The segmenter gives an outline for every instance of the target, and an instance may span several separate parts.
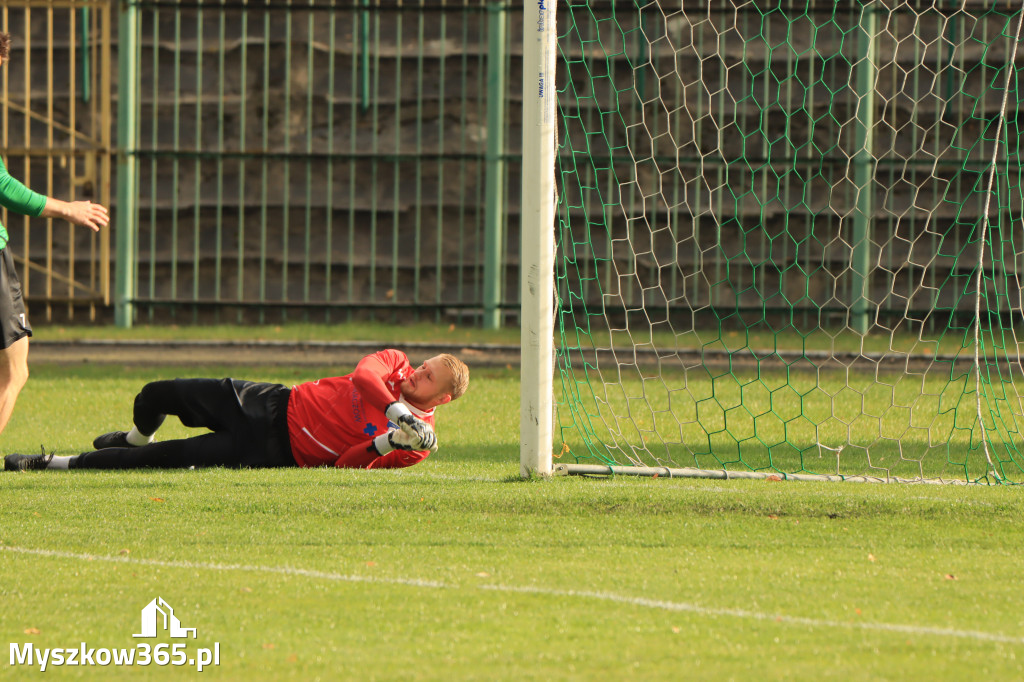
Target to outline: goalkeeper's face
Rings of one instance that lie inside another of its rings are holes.
[[[435,357],[427,360],[416,369],[400,386],[403,397],[412,404],[422,409],[428,409],[451,401],[451,388],[453,381],[450,370],[442,364],[439,358]]]

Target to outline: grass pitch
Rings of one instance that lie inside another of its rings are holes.
[[[1020,679],[1024,674],[1024,616],[1019,607],[1024,490],[1014,487],[887,486],[633,479],[518,480],[518,380],[515,371],[475,371],[470,396],[439,411],[440,451],[418,467],[397,471],[288,470],[284,471],[4,472],[0,477],[0,633],[6,643],[47,648],[132,648],[139,644],[140,610],[158,595],[171,605],[183,626],[197,628],[196,639],[157,638],[151,644],[186,642],[187,653],[218,643],[221,663],[201,672],[203,678],[231,680],[625,680]],[[320,375],[324,370],[189,368],[175,370],[36,366],[4,438],[3,451],[37,451],[41,443],[69,455],[86,448],[95,434],[128,425],[132,397],[145,381],[173,376],[225,376],[293,383]],[[45,674],[62,679],[176,679],[197,674],[191,666],[50,666]],[[9,651],[0,665],[2,679],[32,679],[40,666],[10,665]],[[160,433],[165,439],[187,433],[172,418]]]

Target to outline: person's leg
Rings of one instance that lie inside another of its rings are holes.
[[[239,459],[234,437],[227,432],[205,434],[191,438],[158,442],[136,447],[113,447],[85,453],[71,458],[69,469],[115,469],[211,467],[215,466],[236,467],[244,466]]]
[[[239,419],[241,412],[231,379],[176,379],[152,382],[143,387],[134,402],[133,422],[143,434],[151,435],[158,429],[167,415],[177,416],[183,425],[190,427],[205,427],[215,431],[227,428]]]
[[[4,430],[12,414],[18,397],[28,378],[28,367],[27,360],[29,348],[28,337],[32,336],[32,330],[27,320],[22,294],[22,288],[9,248],[1,248],[0,253],[0,434]]]
[[[168,415],[178,416],[183,424],[190,427],[205,427],[215,431],[229,429],[238,423],[241,412],[231,379],[173,379],[147,383],[135,398],[133,412],[133,427],[128,431],[116,431],[100,435],[92,442],[95,450],[121,447],[142,446],[153,442],[153,436]]]
[[[0,434],[4,430],[12,414],[18,397],[28,378],[28,366],[27,362],[29,343],[28,336],[19,339],[6,348],[0,349]]]
[[[167,468],[220,466],[264,468],[296,465],[288,444],[286,412],[289,390],[280,385],[224,379],[177,379],[148,383],[136,397],[134,413],[135,428],[141,433],[151,437],[168,414],[177,416],[185,426],[210,428],[214,433],[186,439],[135,445],[115,441],[102,436],[96,441],[110,440],[110,444],[95,445],[96,450],[73,458],[68,462],[55,462],[49,468],[118,468],[162,467]]]

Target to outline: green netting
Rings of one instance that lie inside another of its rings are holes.
[[[1024,480],[1020,281],[1024,263],[1024,197],[1021,190],[1020,70],[1024,49],[1018,49],[1022,5],[933,2],[756,3],[746,2],[572,2],[559,3],[558,119],[557,400],[562,462],[1000,482]]]

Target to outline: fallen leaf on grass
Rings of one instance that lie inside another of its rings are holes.
[[[158,497],[150,497],[149,499],[154,502],[163,503],[165,499]]]
[[[486,572],[479,572],[475,574],[477,575],[475,576],[482,578],[490,577],[490,574]]]
[[[33,627],[29,627],[24,630],[24,634],[35,635],[39,634],[42,632],[37,628]]]
[[[945,574],[944,577],[945,580],[955,581],[959,579],[954,575],[952,574]]]
[[[681,628],[677,626],[673,626],[672,628],[672,632],[677,634],[681,632]]]
[[[266,650],[271,650],[276,648],[276,644],[272,643],[262,643],[262,648]]]
[[[779,482],[783,480],[781,476],[774,474],[773,474],[766,477],[765,481]]]
[[[295,654],[290,654],[286,660],[289,663],[293,663],[297,662],[298,658],[299,657]]]
[[[876,557],[873,554],[869,553],[867,557],[870,562],[874,562],[876,561]]]
[[[118,554],[124,556],[129,555],[130,553],[130,549],[126,548],[122,548],[124,549],[119,550]]]
[[[779,516],[775,514],[769,514],[768,517],[769,519],[776,520],[780,517]]]
[[[376,562],[372,561],[367,561],[366,564],[367,567],[374,567],[378,564]]]

